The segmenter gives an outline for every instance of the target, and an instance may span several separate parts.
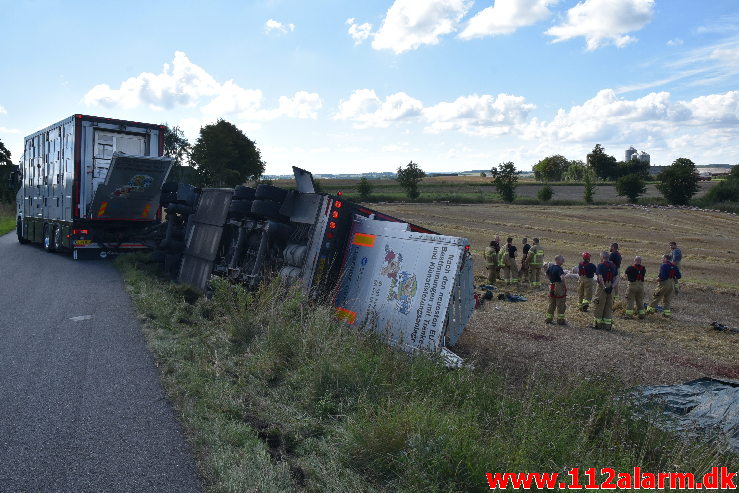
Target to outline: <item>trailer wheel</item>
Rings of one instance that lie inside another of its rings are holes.
[[[233,200],[229,207],[229,215],[246,215],[252,213],[252,208],[253,200]]]
[[[233,199],[248,200],[253,200],[255,197],[256,190],[253,188],[240,185],[240,186],[235,187],[234,193],[233,195]]]
[[[255,198],[259,200],[269,200],[279,204],[283,202],[287,194],[287,190],[278,187],[262,184],[264,185],[258,185],[256,189]]]
[[[279,213],[280,205],[272,201],[266,200],[255,200],[252,202],[251,213],[257,215],[280,222],[286,222],[290,219]]]
[[[53,230],[52,239],[54,247],[54,251],[61,251],[63,248],[61,233],[61,228],[58,226],[54,226]]]
[[[29,243],[29,240],[23,237],[23,224],[22,220],[19,216],[17,219],[17,238],[19,243],[21,244],[25,244]]]
[[[55,250],[53,242],[53,226],[48,224],[44,226],[43,233],[43,246],[46,251],[50,253],[54,252]]]
[[[286,224],[270,221],[267,227],[267,231],[269,238],[273,241],[280,243],[285,243],[288,239],[293,230],[291,226]]]

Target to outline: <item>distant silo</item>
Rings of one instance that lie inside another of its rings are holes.
[[[644,162],[648,164],[650,163],[650,155],[647,153],[643,151],[641,151],[638,156],[638,158],[640,162]]]
[[[633,156],[637,155],[637,151],[633,146],[631,147],[625,151],[625,161],[627,162],[631,160]]]

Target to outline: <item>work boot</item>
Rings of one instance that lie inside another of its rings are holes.
[[[645,314],[650,314],[655,313],[655,311],[654,307],[650,306],[648,306],[645,311],[647,313]]]
[[[553,319],[547,318],[546,320],[545,318],[545,323],[548,324],[552,324],[554,323]]]
[[[558,325],[568,325],[565,319],[558,319],[557,322]]]
[[[584,312],[588,312],[589,306],[589,304],[584,304],[582,307],[582,311]]]

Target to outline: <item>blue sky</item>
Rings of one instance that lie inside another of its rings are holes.
[[[81,113],[180,126],[194,143],[200,127],[221,117],[239,126],[260,148],[269,174],[289,173],[294,164],[318,173],[390,171],[412,160],[428,171],[482,170],[511,159],[521,170],[554,153],[581,160],[598,142],[620,160],[629,145],[650,153],[653,164],[668,164],[678,157],[689,157],[698,164],[739,163],[739,2],[732,0],[377,0],[367,2],[270,0],[266,1],[132,1],[121,2],[0,0],[3,34],[0,44],[0,138],[18,160],[24,136],[72,114]]]

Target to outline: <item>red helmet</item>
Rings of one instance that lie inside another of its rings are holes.
[[[591,254],[588,252],[583,252],[582,254],[582,258],[585,260],[589,260],[591,258]]]

